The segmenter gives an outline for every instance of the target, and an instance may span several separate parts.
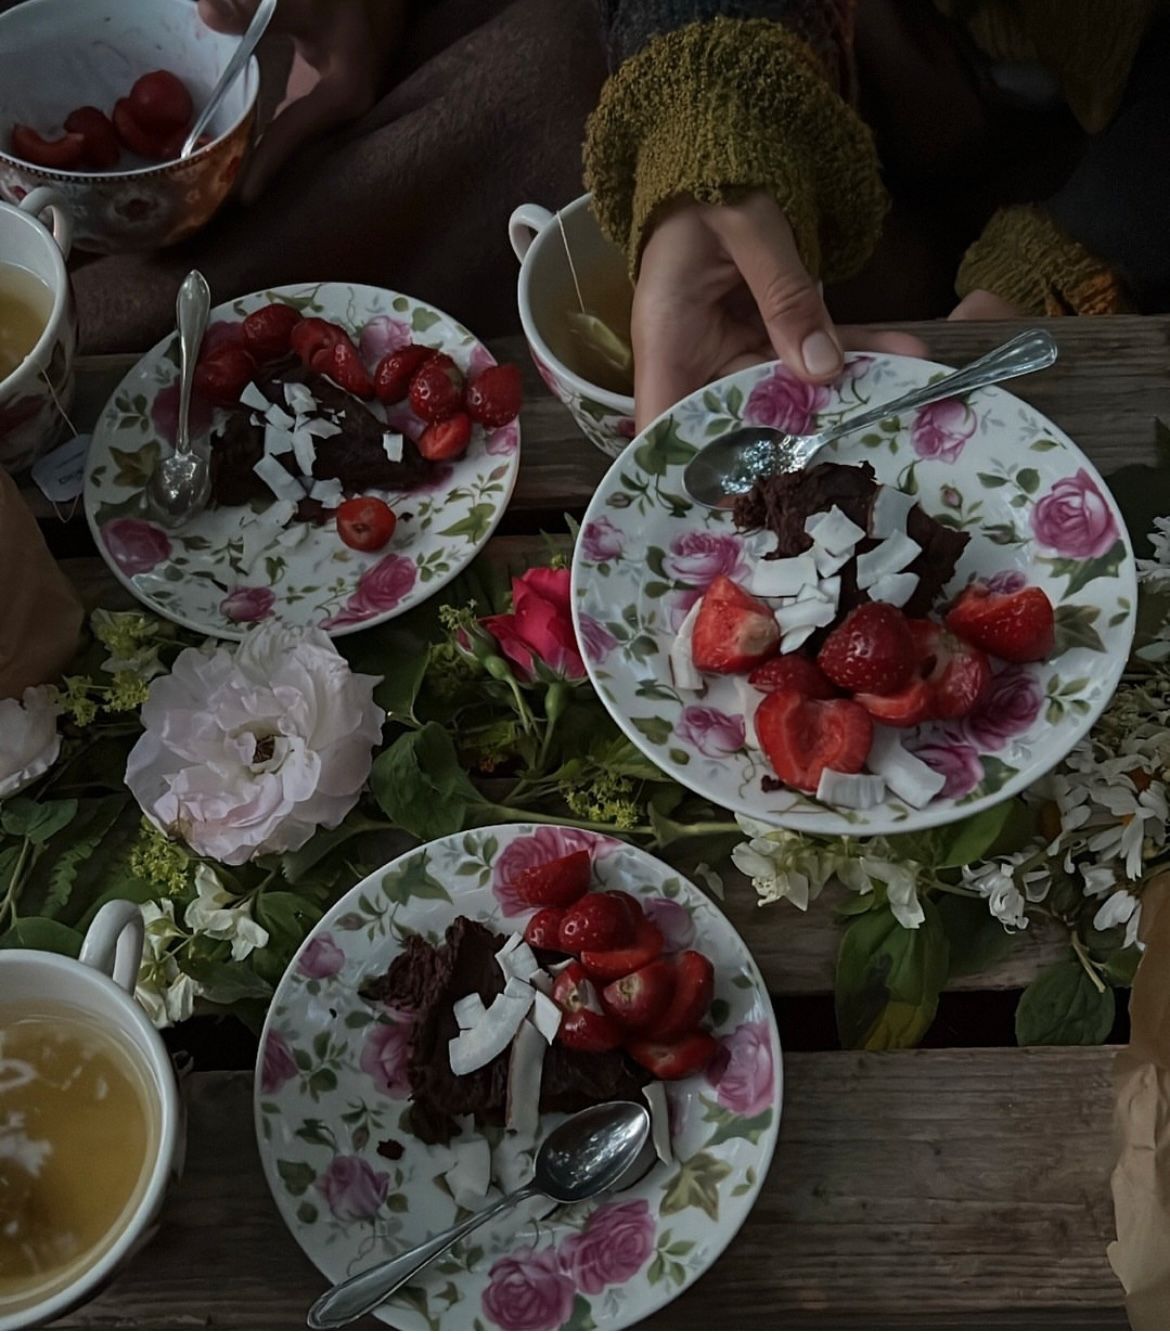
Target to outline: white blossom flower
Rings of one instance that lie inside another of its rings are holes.
[[[50,685],[26,688],[20,701],[14,698],[0,699],[0,799],[15,795],[46,772],[57,759],[61,747],[56,720],[61,711],[55,690]]]
[[[215,940],[230,941],[233,960],[242,960],[254,949],[261,949],[268,943],[269,933],[253,919],[250,903],[246,900],[238,900],[231,895],[214,869],[201,863],[194,875],[196,897],[187,905],[185,923],[194,932]]]
[[[1108,865],[1103,864],[1080,867],[1084,885],[1084,893],[1086,897],[1101,897],[1116,885],[1116,874],[1114,868]]]
[[[1007,931],[1025,929],[1029,924],[1026,909],[1025,897],[1018,887],[1011,866],[992,862],[964,869],[963,878],[965,883],[986,898],[991,915],[1001,922]]]
[[[1091,837],[1088,844],[1089,850],[1109,858],[1124,858],[1126,878],[1136,880],[1141,875],[1145,843],[1150,840],[1160,847],[1165,841],[1168,814],[1166,796],[1159,782],[1139,793],[1131,788],[1109,788],[1098,797],[1100,804],[1116,819],[1115,823],[1100,830]]]
[[[135,998],[158,1029],[189,1019],[201,989],[196,981],[181,970],[171,951],[172,943],[186,938],[186,934],[174,920],[174,903],[168,899],[140,905],[145,927],[144,949],[135,991]]]
[[[1115,892],[1100,906],[1093,920],[1093,927],[1101,932],[1125,923],[1124,946],[1128,947],[1136,941],[1140,922],[1141,901],[1124,889]]]
[[[1154,552],[1153,559],[1138,559],[1136,563],[1139,579],[1146,587],[1155,592],[1170,592],[1170,517],[1159,517],[1154,520],[1154,529],[1149,535],[1149,540]]]
[[[368,774],[385,715],[372,699],[378,678],[353,673],[322,630],[289,628],[276,621],[265,621],[232,650],[220,645],[180,652],[170,674],[154,679],[141,715],[146,730],[129,755],[125,780],[148,818],[167,836],[183,838],[201,857],[237,866],[258,855],[301,848],[319,827],[335,828],[355,805]]]
[[[835,871],[837,860],[829,852],[798,833],[776,829],[745,817],[739,817],[740,828],[756,835],[750,842],[738,845],[732,852],[732,860],[739,870],[749,876],[763,904],[786,898],[803,911],[820,893]]]
[[[877,881],[885,886],[887,898],[894,917],[904,927],[915,930],[926,918],[917,894],[918,866],[912,862],[900,863],[864,854],[843,859],[837,869],[837,876],[846,887],[858,893],[872,892]]]

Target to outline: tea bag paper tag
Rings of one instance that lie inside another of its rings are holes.
[[[74,437],[37,461],[31,471],[32,478],[49,501],[54,504],[63,503],[76,499],[84,488],[85,464],[92,436],[88,433]]]

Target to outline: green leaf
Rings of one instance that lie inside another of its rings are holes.
[[[1128,987],[1132,985],[1135,972],[1142,956],[1142,952],[1135,944],[1129,947],[1116,949],[1105,958],[1102,968],[1108,980],[1115,986]]]
[[[469,806],[479,803],[481,799],[460,765],[450,736],[438,723],[430,722],[421,729],[403,734],[376,759],[371,772],[370,785],[374,796],[384,813],[395,823],[420,840],[428,841],[461,830],[464,826]]]
[[[411,322],[412,330],[417,333],[425,333],[440,321],[440,317],[438,313],[418,307],[413,311]]]
[[[1087,560],[1075,560],[1061,557],[1048,561],[1055,576],[1069,578],[1063,595],[1066,600],[1097,579],[1116,576],[1125,557],[1126,551],[1125,546],[1120,537],[1104,555]]]
[[[1017,941],[990,912],[986,900],[944,893],[936,904],[949,944],[949,978],[956,978],[990,970],[1007,958],[1016,946]]]
[[[299,850],[282,854],[280,858],[281,871],[286,882],[294,885],[305,878],[311,870],[326,857],[350,839],[363,833],[384,830],[384,824],[355,812],[350,814],[337,829],[319,831]]]
[[[567,1330],[593,1330],[598,1328],[592,1318],[590,1303],[584,1295],[578,1293],[575,1297],[569,1317],[559,1328]]]
[[[1099,991],[1080,963],[1073,959],[1044,968],[1022,993],[1016,1010],[1015,1027],[1017,1041],[1021,1046],[1044,1045],[1096,1045],[1104,1042],[1112,1029],[1115,1015],[1115,1000],[1112,987]]]
[[[730,1005],[726,1000],[717,997],[712,1001],[710,1009],[710,1020],[713,1027],[718,1028],[724,1024],[730,1015]]]
[[[46,870],[43,861],[37,874],[45,873],[47,893],[42,907],[46,915],[55,914],[66,905],[81,868],[94,854],[115,823],[127,804],[125,799],[117,795],[80,801],[78,818],[71,828],[67,826],[69,837],[65,845]]]
[[[15,797],[4,803],[0,810],[0,827],[11,836],[28,838],[35,845],[43,845],[72,821],[78,811],[78,801],[74,799],[36,801],[23,797]]]
[[[255,918],[270,934],[269,946],[282,946],[290,956],[299,946],[312,926],[320,918],[320,909],[309,900],[298,894],[282,890],[267,890],[258,895],[255,901]]]
[[[934,1019],[940,991],[946,979],[948,963],[948,941],[936,908],[930,900],[923,900],[924,922],[916,929],[901,927],[887,903],[851,920],[841,939],[836,977],[836,1011],[839,1036],[843,1047],[882,1050],[912,1046],[920,1040]]]
[[[297,1210],[296,1215],[299,1221],[307,1225],[313,1224],[318,1219],[318,1211],[315,1205],[307,1201],[302,1201]]]
[[[1055,643],[1054,656],[1058,656],[1072,648],[1081,647],[1098,652],[1105,652],[1105,647],[1094,627],[1100,613],[1100,607],[1084,604],[1074,604],[1062,603],[1055,611]]]
[[[1001,790],[1006,783],[1016,776],[1018,769],[993,755],[984,755],[981,759],[984,777],[976,791],[977,795],[991,795]]]
[[[279,1175],[287,1191],[294,1196],[303,1196],[316,1179],[317,1173],[308,1163],[278,1159],[277,1164]]]
[[[977,472],[978,479],[984,488],[993,489],[1005,486],[1008,482],[1007,478],[998,475],[982,472]]]
[[[678,1213],[692,1207],[699,1208],[714,1222],[718,1222],[719,1183],[731,1173],[731,1166],[704,1150],[681,1162],[677,1173],[667,1184],[660,1211],[663,1216]]]
[[[653,744],[664,745],[669,739],[672,734],[671,724],[665,719],[658,716],[648,718],[632,718],[631,720],[637,729],[641,733]]]
[[[136,451],[124,451],[112,446],[109,451],[112,460],[118,467],[112,482],[119,487],[138,489],[143,488],[155,470],[159,459],[160,449],[158,442],[152,440]]]
[[[412,899],[429,899],[450,902],[450,896],[445,887],[428,872],[429,853],[422,851],[409,857],[398,870],[386,873],[382,881],[382,889],[387,899],[393,903],[404,904]]]
[[[1040,485],[1040,476],[1036,469],[1028,467],[1020,469],[1016,474],[1017,485],[1024,491],[1030,495],[1034,494]]]
[[[942,830],[942,839],[935,865],[936,869],[958,868],[983,859],[999,838],[1012,814],[1012,802],[1003,802],[980,812]]]
[[[710,1148],[734,1139],[744,1139],[753,1144],[758,1144],[761,1136],[772,1124],[773,1114],[772,1109],[768,1108],[752,1117],[732,1116],[718,1126],[712,1135],[706,1142],[706,1147]]]
[[[269,999],[272,994],[272,987],[257,975],[249,965],[242,961],[216,961],[204,959],[186,959],[183,969],[203,988],[203,998],[211,1004],[230,1006],[244,999]]]
[[[678,436],[673,418],[669,416],[659,422],[649,431],[635,453],[635,461],[644,472],[659,477],[664,476],[670,468],[685,465],[698,451]]]
[[[334,1142],[333,1138],[321,1120],[314,1118],[308,1118],[296,1132],[296,1137],[310,1144],[333,1147]]]
[[[1051,450],[1061,448],[1059,443],[1050,439],[1041,439],[1034,442],[1030,445],[1030,449],[1037,452],[1047,452]]]
[[[479,543],[487,536],[498,513],[496,506],[489,502],[479,502],[473,505],[466,516],[448,527],[439,531],[442,536],[463,536],[473,545]]]
[[[83,938],[82,933],[57,921],[44,917],[23,917],[0,938],[0,948],[19,948],[51,952],[77,958]]]

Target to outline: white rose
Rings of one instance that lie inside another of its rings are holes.
[[[55,691],[50,685],[26,688],[21,701],[11,698],[0,700],[0,799],[14,795],[46,772],[57,759],[60,749],[56,720],[60,711]]]
[[[265,621],[232,651],[222,646],[185,650],[177,658],[170,674],[153,680],[141,717],[146,730],[129,755],[125,780],[148,818],[168,836],[183,838],[200,856],[237,866],[261,854],[299,849],[319,827],[336,828],[355,804],[367,778],[385,714],[372,700],[377,678],[353,673],[322,630],[298,630]]]

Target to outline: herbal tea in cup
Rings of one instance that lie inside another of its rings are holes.
[[[19,368],[35,347],[48,323],[53,307],[53,294],[47,283],[26,268],[0,261],[0,381],[4,380]]]

